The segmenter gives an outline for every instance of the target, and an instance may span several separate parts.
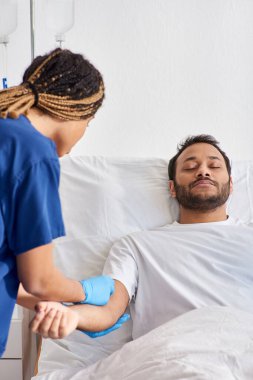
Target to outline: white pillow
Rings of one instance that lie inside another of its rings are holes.
[[[238,161],[236,162],[232,162],[232,177],[234,185],[233,192],[228,202],[228,213],[232,216],[236,217],[248,223],[253,223],[253,161]]]

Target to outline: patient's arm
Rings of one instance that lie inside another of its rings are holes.
[[[43,301],[38,303],[36,306],[37,313],[30,326],[33,332],[40,333],[43,337],[62,338],[70,333],[77,328],[81,330],[90,331],[102,331],[114,325],[115,323],[124,312],[128,304],[129,300],[128,292],[123,284],[119,281],[115,281],[115,293],[111,296],[107,305],[103,306],[81,305],[75,305],[70,307],[66,307],[56,302],[49,302]]]
[[[34,308],[37,303],[42,300],[38,298],[25,291],[25,290],[22,284],[20,282],[17,299],[16,303],[26,308],[30,309],[34,311]]]
[[[99,331],[104,330],[114,325],[121,315],[124,313],[129,302],[129,296],[127,291],[124,285],[120,282],[116,280],[115,283],[115,290],[114,294],[110,298],[108,304],[102,307],[89,305],[85,305],[85,307],[82,305],[76,305],[71,307],[71,309],[77,312],[79,316],[78,329],[82,330],[91,331]]]

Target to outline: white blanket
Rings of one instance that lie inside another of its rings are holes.
[[[86,368],[71,368],[58,370],[33,378],[33,380],[93,380],[97,379],[112,380],[140,380],[144,379],[161,380],[184,380],[188,379],[195,380],[253,380],[253,315],[230,307],[221,307],[217,306],[193,310],[159,327],[138,339],[129,343],[108,357]]]

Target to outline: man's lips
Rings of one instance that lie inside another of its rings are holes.
[[[198,187],[196,186],[205,187],[211,186],[209,185],[215,186],[213,182],[209,180],[200,180],[196,181],[196,182],[192,184],[191,188]]]

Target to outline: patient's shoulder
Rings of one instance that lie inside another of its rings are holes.
[[[152,228],[154,229],[142,230],[136,231],[129,234],[123,237],[123,238],[120,240],[133,242],[143,240],[152,240],[152,238],[153,238],[164,232],[169,231],[167,230],[173,228],[173,224],[167,224],[163,226],[159,226]]]

